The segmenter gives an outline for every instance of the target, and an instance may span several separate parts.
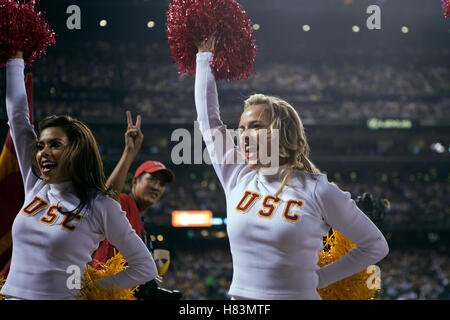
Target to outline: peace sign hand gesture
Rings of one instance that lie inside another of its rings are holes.
[[[106,182],[106,186],[119,193],[122,192],[125,185],[127,174],[130,168],[132,163],[137,155],[142,145],[143,139],[144,137],[140,129],[141,121],[141,117],[139,114],[137,117],[136,123],[134,126],[132,119],[130,111],[126,111],[127,121],[127,129],[125,133],[125,147],[121,158]]]
[[[141,122],[141,117],[139,114],[137,117],[136,123],[134,126],[132,119],[131,112],[126,110],[127,121],[128,127],[127,125],[127,130],[125,134],[125,150],[129,153],[135,157],[138,153],[142,145],[143,139],[144,137],[142,133],[140,128]]]

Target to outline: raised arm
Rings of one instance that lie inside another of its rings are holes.
[[[375,225],[357,206],[355,202],[351,198],[349,193],[341,191],[336,185],[327,181],[319,181],[316,190],[316,195],[324,217],[326,222],[334,229],[341,233],[357,246],[351,250],[344,256],[330,264],[321,268],[318,272],[319,278],[319,289],[359,272],[365,269],[369,266],[378,262],[388,254],[389,250],[387,242],[381,232]]]
[[[222,185],[226,191],[233,187],[237,180],[237,175],[246,167],[244,157],[238,150],[231,135],[227,130],[220,117],[218,97],[217,89],[215,79],[210,66],[213,56],[211,49],[214,45],[214,42],[199,44],[199,51],[197,55],[196,66],[195,89],[195,102],[199,127],[208,150],[215,171]]]
[[[128,110],[126,113],[127,119],[127,130],[125,134],[125,147],[121,158],[106,182],[107,187],[110,187],[114,190],[119,193],[123,190],[128,172],[142,145],[143,139],[144,137],[140,129],[141,121],[141,117],[139,114],[137,117],[136,123],[134,126],[132,119],[131,114]]]
[[[27,96],[24,78],[24,62],[22,52],[18,51],[16,55],[9,60],[6,65],[6,105],[11,137],[13,141],[23,181],[24,185],[25,191],[31,189],[35,184],[38,178],[34,176],[31,170],[32,162],[31,162],[33,150],[31,146],[36,139],[36,134],[30,120]]]

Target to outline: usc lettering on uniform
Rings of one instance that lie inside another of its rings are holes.
[[[49,205],[47,204],[49,203],[37,196],[35,196],[29,204],[23,208],[22,212],[26,215],[32,216],[33,215],[43,208],[44,208]]]
[[[244,213],[254,204],[256,200],[260,198],[261,195],[255,192],[249,191],[245,191],[243,198],[241,199],[236,208],[237,211]]]
[[[282,200],[279,198],[274,196],[268,195],[263,199],[262,204],[262,209],[258,211],[258,216],[266,218],[270,218],[273,214],[276,208],[276,204],[277,204]]]
[[[280,198],[271,195],[267,195],[269,196],[264,197],[261,203],[261,208],[258,212],[258,216],[262,218],[271,218],[281,200]],[[296,213],[292,213],[293,207],[302,208],[304,204],[304,200],[296,200],[292,199],[287,201],[283,209],[282,216],[285,220],[291,222],[295,223],[300,219],[300,215]],[[256,192],[250,191],[245,191],[243,196],[236,207],[236,211],[242,213],[246,213],[254,203],[262,196]]]
[[[303,207],[304,202],[301,200],[288,200],[285,205],[283,212],[283,218],[290,222],[296,222],[299,220],[300,216],[297,214],[290,214],[292,206],[295,206],[299,208]]]
[[[62,223],[62,227],[67,230],[72,232],[73,231],[76,229],[76,226],[69,224],[69,217],[70,216],[66,215]],[[75,217],[74,215],[74,220],[80,222],[82,218],[82,215],[78,214]]]
[[[30,202],[30,203],[23,208],[22,211],[25,215],[32,216],[44,208],[48,207],[45,213],[39,220],[42,224],[50,225],[54,224],[64,208],[62,206],[54,205],[50,205],[50,208],[48,202],[37,196],[35,196]],[[77,228],[73,224],[69,224],[68,217],[66,214],[61,224],[62,228],[63,228],[69,231],[73,231]],[[77,214],[74,218],[75,221],[80,222],[82,218],[82,214]]]
[[[51,206],[50,206],[46,213],[40,218],[40,222],[50,225],[53,224],[58,216],[59,212],[64,208],[53,205]]]

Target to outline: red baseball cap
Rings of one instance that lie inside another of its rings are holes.
[[[143,163],[137,168],[137,169],[134,175],[134,177],[138,177],[139,176],[143,173],[145,172],[152,173],[160,171],[164,171],[167,175],[169,179],[169,183],[173,181],[175,177],[173,172],[170,169],[166,168],[164,164],[158,161],[147,161]]]

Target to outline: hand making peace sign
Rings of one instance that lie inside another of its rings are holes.
[[[139,114],[137,117],[136,123],[134,126],[133,123],[131,113],[130,111],[126,111],[127,121],[128,127],[127,125],[127,130],[125,134],[125,149],[129,152],[136,156],[140,149],[141,148],[144,136],[143,135],[140,128],[141,122],[141,117]]]

